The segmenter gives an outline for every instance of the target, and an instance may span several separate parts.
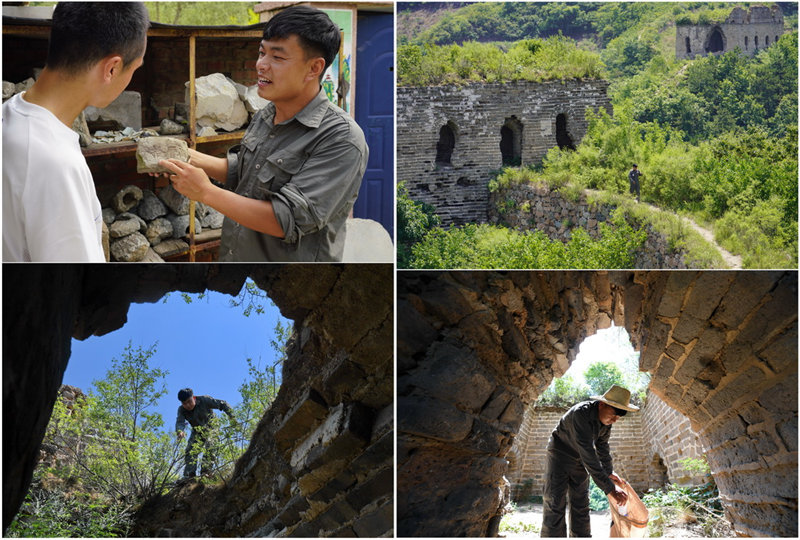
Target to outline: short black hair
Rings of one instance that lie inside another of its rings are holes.
[[[263,32],[263,40],[286,39],[292,35],[296,35],[308,58],[318,56],[325,60],[325,70],[329,67],[339,50],[341,38],[339,29],[325,12],[312,7],[299,5],[287,8],[277,14],[267,22]]]
[[[127,66],[144,53],[147,32],[150,23],[147,10],[143,2],[59,2],[54,10],[46,66],[52,69],[75,73],[81,73],[108,55],[119,54],[123,61],[123,66]]]
[[[193,396],[193,390],[190,388],[183,388],[185,389],[181,389],[178,393],[178,398],[181,403],[185,401],[189,398]]]

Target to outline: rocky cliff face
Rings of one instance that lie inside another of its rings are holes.
[[[9,267],[4,273],[4,431],[10,435],[4,442],[4,527],[9,523],[28,487],[37,453],[69,355],[70,339],[104,334],[124,325],[130,302],[155,302],[169,291],[199,292],[208,289],[236,295],[248,276],[274,300],[284,316],[295,320],[295,333],[284,368],[282,390],[256,430],[249,447],[224,486],[211,488],[191,484],[151,503],[140,513],[137,528],[140,535],[215,536],[278,535],[310,536],[334,534],[375,536],[392,532],[392,486],[392,267],[371,265],[219,265],[110,267],[85,265],[27,266]]]
[[[584,338],[613,323],[626,326],[635,347],[641,351],[639,368],[652,374],[650,390],[690,420],[705,449],[728,516],[738,534],[754,536],[797,536],[797,272],[567,272],[401,272],[398,277],[398,447],[398,535],[403,536],[496,536],[507,491],[507,456],[526,409],[556,376],[564,374]]]

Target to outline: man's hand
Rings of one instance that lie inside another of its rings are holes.
[[[185,432],[183,431],[178,431],[177,434],[177,438],[179,441],[183,439],[185,436]]]
[[[174,187],[178,192],[192,200],[204,202],[207,194],[214,187],[205,171],[203,169],[188,163],[173,159],[159,161],[159,165],[173,172],[168,176]]]
[[[618,505],[626,504],[628,497],[627,493],[619,487],[615,486],[615,490],[608,494],[615,500]]]
[[[624,485],[622,480],[617,474],[612,472],[609,476],[610,479],[616,484],[620,486]]]

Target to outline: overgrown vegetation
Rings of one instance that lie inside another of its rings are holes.
[[[724,19],[736,3],[599,3],[595,4],[501,3],[464,6],[417,36],[402,37],[398,57],[401,73],[406,63],[412,84],[439,84],[450,80],[488,80],[509,66],[508,55],[534,43],[563,43],[592,54],[592,66],[604,66],[614,113],[589,114],[589,129],[576,151],[553,148],[534,171],[526,171],[527,181],[547,183],[565,193],[579,193],[586,188],[622,195],[628,192],[627,172],[634,162],[644,174],[641,181],[642,201],[690,218],[713,232],[716,243],[743,259],[743,268],[797,268],[797,230],[797,160],[797,6],[783,5],[787,25],[794,26],[774,44],[749,57],[736,50],[717,56],[684,60],[674,59],[675,23]],[[667,229],[669,240],[688,251],[687,261],[694,267],[721,268],[721,256],[691,231],[680,231],[680,221],[642,210],[643,205],[629,205],[624,212],[641,216],[641,224]],[[488,73],[473,67],[467,51],[486,51]],[[447,251],[451,242],[472,238],[459,231],[452,239],[429,240]],[[515,45],[479,44],[483,41],[516,41]],[[483,230],[481,234],[499,239],[502,232]],[[515,210],[499,198],[499,211]],[[505,253],[505,263],[485,266],[496,268],[516,259]],[[422,72],[422,64],[430,60],[431,75]],[[507,245],[508,251],[533,242]],[[578,42],[554,36],[560,31]],[[522,66],[513,73],[527,72]]]
[[[648,492],[642,497],[642,501],[650,513],[648,528],[650,537],[662,537],[667,527],[674,524],[685,525],[693,524],[700,528],[704,537],[728,537],[733,534],[725,518],[719,497],[717,486],[712,481],[702,485],[693,487],[684,487],[671,484],[663,488]]]
[[[410,44],[398,46],[398,86],[432,86],[448,84],[463,84],[471,82],[504,82],[520,80],[539,81],[558,79],[598,78],[603,76],[603,65],[598,54],[578,48],[571,39],[561,36],[554,36],[545,40],[531,39],[518,42],[508,48],[495,44],[467,42],[462,45],[422,45]]]
[[[105,376],[92,382],[94,389],[68,406],[60,397],[56,400],[43,445],[55,455],[53,467],[42,462],[35,470],[32,486],[18,514],[6,532],[9,537],[115,537],[129,535],[133,511],[145,500],[168,491],[181,476],[187,439],[178,440],[173,430],[154,409],[158,400],[166,391],[164,380],[169,372],[150,365],[158,344],[143,348],[129,343],[120,356],[112,359]],[[240,401],[234,404],[234,422],[223,414],[215,419],[217,462],[212,471],[204,459],[202,483],[214,483],[226,477],[246,448],[258,423],[277,395],[280,384],[279,371],[291,330],[279,321],[271,341],[277,361],[268,366],[247,357],[248,375],[239,387]],[[247,310],[263,311],[264,292],[255,288],[242,290],[235,303]]]

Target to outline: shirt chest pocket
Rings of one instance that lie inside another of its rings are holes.
[[[267,157],[257,174],[257,189],[260,195],[266,196],[277,192],[295,176],[302,168],[306,160],[306,156],[303,152],[299,153],[286,150],[280,150]]]

